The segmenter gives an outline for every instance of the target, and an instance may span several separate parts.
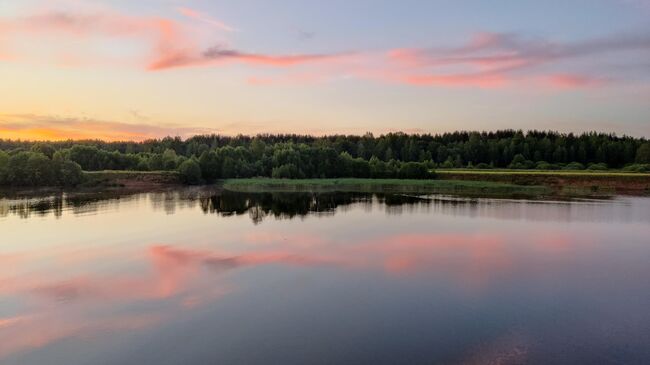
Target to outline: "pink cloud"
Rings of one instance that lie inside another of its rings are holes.
[[[466,67],[478,67],[484,70],[499,71],[505,71],[533,65],[542,61],[545,57],[542,53],[528,54],[525,49],[538,41],[520,40],[516,37],[508,34],[490,33],[485,32],[474,35],[466,44],[453,48],[413,48],[395,49],[388,52],[389,59],[398,63],[419,67],[461,66]],[[542,48],[546,46],[540,43],[537,47]]]
[[[147,66],[148,70],[160,70],[181,67],[214,66],[226,63],[242,63],[275,67],[285,67],[329,61],[343,56],[338,54],[268,54],[247,52],[219,47],[201,47],[205,40],[199,39],[189,26],[169,18],[125,15],[121,13],[103,10],[99,12],[83,13],[75,13],[55,11],[45,12],[14,19],[0,19],[0,28],[14,37],[19,36],[52,37],[73,37],[77,38],[106,37],[146,41],[150,48],[150,59]],[[234,29],[189,8],[178,8],[179,12],[188,17],[201,20],[230,31]],[[74,64],[79,59],[79,55],[68,54],[64,57],[67,65]],[[9,55],[9,50],[3,50],[0,56]]]
[[[228,25],[223,22],[210,17],[206,15],[201,12],[185,7],[178,7],[176,10],[181,14],[189,18],[195,19],[209,24],[214,26],[220,29],[228,32],[232,32],[236,31],[236,29]]]
[[[557,68],[563,63],[591,57],[590,60],[613,53],[650,51],[650,36],[643,34],[625,34],[570,43],[560,43],[534,38],[526,38],[514,34],[500,33],[479,33],[462,46],[451,48],[400,48],[387,51],[388,69],[395,71],[392,77],[381,76],[387,80],[400,80],[405,83],[415,85],[448,86],[494,87],[506,84],[532,84],[538,79],[544,79],[547,84],[555,88],[584,88],[602,85],[603,75],[575,75],[559,73],[553,74],[536,70],[543,65]]]
[[[21,37],[54,38],[52,44],[56,45],[58,41],[64,41],[68,38],[94,38],[100,41],[105,38],[114,38],[144,42],[148,47],[154,58],[160,58],[166,55],[188,49],[193,49],[198,47],[191,35],[189,28],[174,20],[166,18],[153,16],[134,16],[103,9],[98,11],[86,12],[42,11],[36,14],[16,18],[0,19],[0,29],[4,28],[8,34],[7,39],[17,39]],[[69,49],[66,58],[88,57],[88,49],[82,49],[76,54],[70,54]]]
[[[219,274],[238,269],[260,265],[316,266],[344,268],[348,270],[378,270],[389,275],[417,275],[428,273],[440,280],[447,279],[471,292],[477,292],[514,271],[536,270],[524,266],[531,263],[521,260],[521,236],[485,232],[472,234],[451,232],[398,234],[390,235],[380,234],[361,241],[337,241],[327,236],[268,231],[264,233],[247,233],[243,236],[245,245],[237,252],[225,252],[159,244],[147,247],[145,251],[102,249],[97,252],[88,248],[71,262],[69,258],[71,252],[58,247],[48,251],[39,250],[25,254],[6,254],[1,257],[0,278],[5,278],[0,286],[0,295],[24,299],[26,305],[20,308],[22,312],[0,318],[0,357],[20,351],[36,348],[67,338],[84,338],[108,332],[128,332],[150,327],[177,317],[180,309],[184,311],[218,299],[232,290]],[[528,249],[560,257],[577,245],[594,243],[592,239],[579,241],[570,236],[558,234],[533,235]],[[88,265],[96,261],[104,262],[107,255],[140,264],[144,270],[111,271],[106,276],[99,273],[69,277],[64,275],[90,269]],[[135,312],[118,310],[143,301],[170,304],[159,306],[159,311]],[[45,259],[55,266],[35,272],[29,263]],[[4,264],[11,262],[20,263],[22,270]]]
[[[327,81],[329,79],[325,75],[313,73],[298,73],[296,74],[283,75],[274,77],[251,77],[247,79],[247,82],[252,85],[308,85],[320,83]]]
[[[144,54],[135,56],[123,50],[114,56],[128,64],[135,63],[150,71],[156,71],[192,67],[217,67],[230,64],[279,68],[286,74],[272,77],[249,77],[246,82],[257,85],[319,83],[349,77],[410,85],[438,87],[472,87],[489,88],[524,85],[545,79],[547,84],[562,89],[591,87],[599,85],[598,80],[611,79],[610,70],[593,67],[589,73],[581,76],[570,76],[561,68],[568,62],[586,59],[594,64],[599,57],[617,53],[650,51],[650,37],[646,34],[624,34],[572,42],[559,42],[507,33],[484,32],[476,34],[463,43],[452,47],[398,48],[386,51],[324,52],[305,53],[277,52],[253,52],[225,46],[209,46],[215,43],[213,32],[201,32],[199,27],[205,24],[231,33],[236,29],[195,9],[181,6],[175,10],[187,19],[176,19],[157,16],[130,15],[111,10],[65,12],[58,10],[43,11],[22,17],[0,19],[0,31],[4,36],[0,51],[0,59],[10,58],[40,62],[55,62],[70,67],[106,63],[113,67],[116,62],[104,55],[93,54],[87,47],[70,51],[70,47],[61,47],[54,56],[14,54],[10,46],[12,42],[25,37],[41,39],[54,37],[54,48],[58,40],[85,38],[101,41],[105,38],[116,38],[144,45]]]
[[[562,89],[585,88],[589,88],[601,86],[604,83],[602,79],[587,76],[570,74],[555,74],[544,78],[548,85],[552,87]]]
[[[106,318],[101,318],[89,316],[82,321],[74,320],[58,309],[49,312],[28,316],[21,316],[3,319],[5,326],[0,326],[0,356],[4,356],[21,351],[43,347],[54,342],[68,338],[86,338],[111,332],[127,332],[153,326],[161,322],[163,318],[160,314],[155,313],[136,315],[119,314]]]
[[[185,50],[178,52],[166,54],[149,64],[148,69],[152,71],[184,67],[201,67],[219,65],[229,63],[241,63],[277,67],[283,67],[296,66],[306,64],[320,64],[332,61],[338,61],[347,55],[341,54],[307,54],[285,55],[272,55],[253,53],[249,53],[236,50],[219,47],[212,47],[200,52],[196,52],[196,50]]]
[[[497,74],[493,75],[488,74],[484,75],[478,74],[474,75],[470,74],[458,74],[456,75],[435,75],[413,76],[408,76],[401,79],[405,84],[424,86],[448,86],[471,87],[490,88],[501,87],[507,84],[510,80],[504,75]]]

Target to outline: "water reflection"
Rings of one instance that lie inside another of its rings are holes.
[[[47,364],[310,363],[317,359],[330,363],[643,363],[650,358],[650,292],[649,199],[627,198],[604,201],[542,202],[376,194],[244,194],[194,188],[142,194],[109,195],[59,195],[36,198],[14,198],[1,200],[3,240],[0,246],[0,364]]]
[[[266,217],[270,216],[280,219],[290,219],[296,217],[303,217],[310,214],[323,215],[332,215],[337,209],[344,212],[348,206],[355,204],[364,205],[370,207],[374,204],[381,204],[388,207],[422,205],[430,204],[430,199],[423,197],[392,194],[340,193],[237,193],[225,191],[220,194],[205,198],[200,198],[201,209],[206,213],[216,213],[224,216],[248,214],[254,223],[259,223]]]
[[[105,210],[117,209],[120,204],[146,202],[155,210],[160,210],[170,215],[179,210],[200,208],[205,214],[217,214],[224,217],[247,214],[254,223],[261,223],[265,218],[289,219],[311,215],[330,216],[338,212],[344,212],[354,205],[370,210],[380,207],[388,214],[396,215],[420,211],[452,215],[514,220],[563,221],[607,221],[613,216],[621,217],[630,222],[650,222],[650,217],[646,213],[649,199],[624,197],[602,200],[591,199],[558,201],[493,199],[483,198],[467,198],[456,196],[355,193],[240,193],[222,190],[216,187],[204,188],[190,188],[148,193],[115,192],[72,194],[61,193],[40,197],[0,198],[0,219],[9,215],[15,215],[22,218],[53,216],[59,219],[66,210],[76,215],[93,214]]]

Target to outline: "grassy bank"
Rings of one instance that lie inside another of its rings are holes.
[[[442,175],[455,174],[484,175],[513,175],[520,176],[524,175],[551,176],[573,176],[586,177],[590,176],[597,177],[603,177],[650,178],[650,173],[627,172],[620,170],[607,170],[603,171],[585,170],[525,170],[503,169],[491,169],[487,170],[471,169],[436,169],[435,172]]]
[[[223,187],[228,190],[243,192],[332,192],[336,191],[355,192],[409,193],[414,194],[426,194],[430,193],[449,194],[457,194],[481,196],[524,197],[542,196],[551,194],[552,190],[544,186],[518,185],[486,181],[421,180],[395,179],[362,179],[352,178],[330,179],[286,179],[252,178],[250,179],[229,179],[223,181]]]
[[[650,193],[650,174],[607,171],[551,171],[529,170],[482,170],[456,169],[454,170],[436,170],[436,179],[419,180],[409,179],[373,179],[351,178],[315,179],[280,179],[264,178],[230,179],[222,181],[224,188],[235,191],[252,192],[288,192],[315,191],[319,192],[338,191],[361,192],[387,192],[421,194],[432,193],[480,196],[524,197],[545,196],[596,196],[620,194],[646,195]],[[182,184],[179,173],[172,171],[153,171],[149,172],[129,171],[101,171],[97,172],[84,172],[84,183],[81,188],[132,188],[145,189]]]
[[[539,185],[551,187],[560,194],[570,195],[581,194],[623,194],[646,195],[650,194],[650,173],[634,173],[618,171],[603,171],[529,170],[489,170],[455,169],[453,170],[437,170],[436,174],[439,179],[450,180],[475,181],[488,181],[521,185]]]

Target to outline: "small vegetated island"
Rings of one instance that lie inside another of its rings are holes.
[[[409,193],[448,192],[506,195],[596,194],[625,193],[646,194],[650,193],[650,143],[647,139],[594,132],[579,134],[537,131],[502,130],[494,132],[459,132],[439,134],[415,134],[393,133],[377,136],[368,133],[364,135],[337,135],[317,137],[306,135],[275,135],[239,136],[203,135],[185,139],[170,137],[140,142],[107,142],[98,140],[37,142],[0,139],[0,185],[6,188],[57,187],[98,188],[132,186],[142,187],[175,184],[221,183],[227,189],[243,191],[334,191],[338,190],[369,191],[376,189]]]

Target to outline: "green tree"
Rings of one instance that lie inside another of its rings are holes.
[[[250,148],[251,152],[255,158],[260,159],[264,154],[266,147],[266,146],[265,142],[261,139],[257,137],[252,140]]]
[[[83,182],[84,178],[81,166],[73,161],[66,160],[61,163],[59,173],[59,184],[63,186],[76,186]]]
[[[213,181],[221,176],[222,164],[222,160],[220,156],[214,151],[207,151],[202,153],[199,159],[199,163],[201,170],[203,178],[209,181]]]
[[[272,178],[281,178],[292,179],[299,178],[303,177],[297,167],[293,164],[289,163],[290,164],[285,164],[278,167],[273,168],[272,173]]]
[[[193,159],[189,159],[180,164],[178,169],[181,179],[184,183],[189,184],[197,184],[202,181],[201,168],[198,162]]]
[[[406,162],[401,165],[399,172],[399,177],[409,179],[424,179],[428,178],[430,174],[428,169],[424,163],[416,162]]]
[[[49,158],[52,159],[53,156],[56,151],[55,148],[48,144],[41,143],[37,143],[31,146],[31,152],[41,153],[45,155]]]
[[[84,169],[90,171],[94,170],[98,170],[98,157],[97,159],[98,152],[97,148],[91,146],[79,145],[73,145],[69,152],[69,158],[73,161],[77,162]]]
[[[177,168],[177,159],[178,157],[174,149],[166,149],[162,155],[163,169],[166,170],[173,170]]]
[[[0,150],[0,185],[6,185],[7,183],[8,175],[7,177],[8,169],[9,155],[5,152]]]
[[[138,162],[135,168],[136,171],[148,171],[149,169],[149,162],[147,158],[145,157],[140,157]]]
[[[32,185],[29,179],[29,174],[27,168],[27,163],[31,154],[27,152],[18,152],[17,154],[11,155],[7,163],[7,169],[6,180],[8,185],[19,186],[30,186]]]
[[[233,178],[238,177],[237,174],[237,163],[232,157],[228,156],[224,158],[221,171],[221,176],[224,178]]]
[[[162,155],[158,154],[154,154],[148,158],[148,166],[150,171],[159,171],[164,169],[164,165]]]
[[[650,142],[646,142],[639,147],[636,152],[636,157],[635,159],[636,163],[641,164],[650,164]]]
[[[47,156],[41,153],[30,153],[26,165],[26,175],[28,179],[28,185],[39,186],[45,186],[56,185],[57,182],[55,176],[54,163]]]
[[[523,155],[524,154],[518,154],[514,156],[512,161],[508,168],[515,169],[526,169],[531,168],[535,165],[532,161],[528,160],[527,161]]]
[[[387,171],[386,163],[375,156],[372,156],[369,162],[370,172],[370,177],[375,178],[383,178],[388,177],[386,169]]]

